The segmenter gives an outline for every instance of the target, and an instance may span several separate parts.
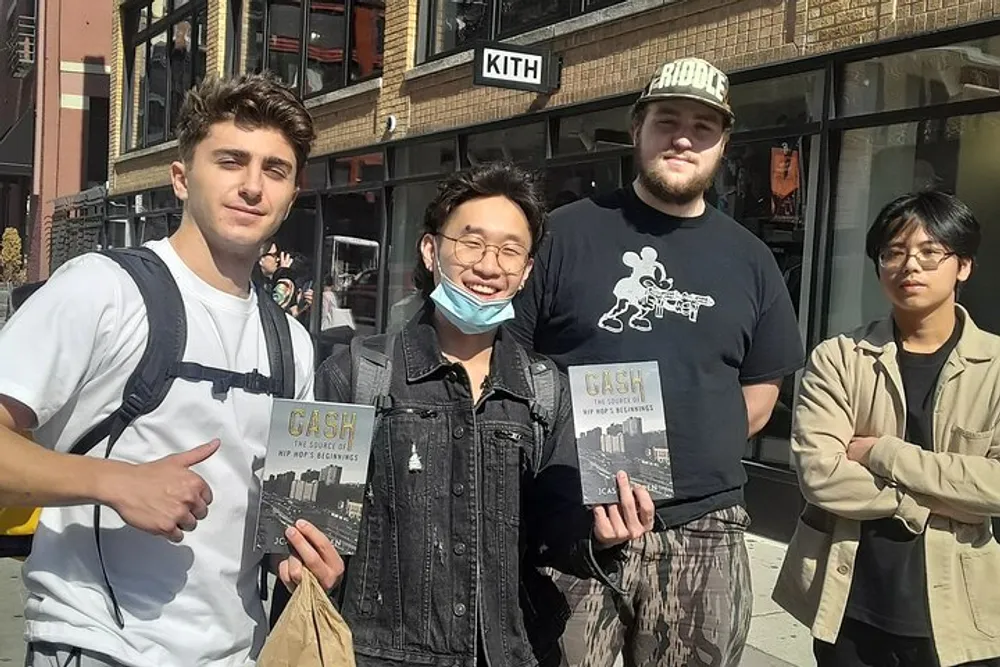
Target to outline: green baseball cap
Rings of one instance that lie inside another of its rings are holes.
[[[722,113],[731,126],[736,120],[729,101],[729,81],[726,74],[705,60],[693,57],[684,57],[666,63],[659,67],[635,104],[640,105],[650,101],[672,99],[688,99],[702,103]]]

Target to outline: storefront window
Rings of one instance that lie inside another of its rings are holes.
[[[823,84],[823,72],[815,71],[734,85],[730,88],[730,102],[736,116],[735,132],[803,124],[819,121],[822,116]]]
[[[350,23],[351,57],[349,72],[350,82],[362,81],[381,74],[383,66],[383,56],[385,29],[385,4],[383,0],[355,0],[352,6],[353,10]]]
[[[812,157],[818,149],[819,136],[789,136],[774,140],[745,143],[735,142],[728,149],[708,198],[711,203],[749,229],[769,247],[775,258],[796,312],[800,315],[806,228],[811,218],[807,196]],[[783,466],[790,466],[790,449],[789,442],[795,382],[792,376],[784,380],[771,419],[761,433],[750,441],[747,457],[753,459]]]
[[[267,57],[268,69],[276,74],[288,85],[297,86],[300,63],[300,38],[302,26],[301,7],[300,3],[290,4],[272,1],[269,8],[267,44]]]
[[[555,155],[563,155],[583,153],[591,153],[632,147],[632,142],[629,113],[630,107],[625,106],[574,116],[558,118],[558,132],[554,149]]]
[[[844,68],[839,105],[839,115],[849,116],[1000,96],[1000,35],[987,38],[850,63]]]
[[[424,57],[451,51],[468,46],[477,41],[489,39],[490,33],[490,10],[489,3],[482,0],[422,0],[420,4],[421,8],[421,24],[427,38]]]
[[[320,330],[324,340],[329,344],[348,341],[353,334],[369,334],[375,332],[378,310],[380,242],[382,227],[382,206],[380,190],[358,193],[330,195],[324,197],[323,210],[324,223],[322,277],[322,299],[317,291],[317,303],[321,306]]]
[[[500,20],[499,33],[504,36],[511,35],[543,25],[568,18],[572,15],[574,6],[579,4],[578,0],[550,0],[546,2],[540,2],[536,0],[500,0]]]
[[[194,0],[184,3],[157,1],[123,10],[122,25],[125,59],[125,75],[123,79],[122,147],[125,151],[146,147],[173,138],[175,125],[187,90],[201,81],[205,74],[207,47],[205,37],[207,18],[206,0]]]
[[[317,95],[381,75],[383,61],[385,0],[356,0],[350,3],[319,0],[268,0],[246,0],[249,8],[248,46],[245,66],[247,71],[260,71],[266,67],[299,91],[302,96]],[[305,40],[301,39],[303,12],[307,12],[308,26]],[[307,60],[304,80],[300,80],[299,71],[303,54]]]
[[[240,43],[244,45],[239,72],[259,72],[263,70],[264,66],[265,38],[265,0],[246,0],[247,26],[246,38]]]
[[[309,94],[337,88],[343,85],[346,39],[345,7],[341,4],[331,3],[311,2],[309,14],[309,35],[307,55],[307,73],[305,94]]]
[[[393,178],[399,178],[438,173],[448,173],[456,170],[456,142],[454,138],[409,145],[396,150],[393,165]]]
[[[584,13],[626,1],[624,0],[550,0],[543,2],[536,0],[419,0],[418,29],[420,38],[417,53],[418,62],[471,47],[478,41],[493,41],[564,20]]]
[[[468,136],[466,157],[469,163],[473,165],[487,162],[504,160],[522,163],[529,162],[538,162],[546,158],[546,124],[544,122],[518,126]]]
[[[865,235],[877,212],[895,197],[923,188],[932,187],[953,193],[969,205],[982,225],[983,238],[978,261],[968,285],[961,292],[960,299],[969,309],[980,327],[1000,333],[1000,311],[995,306],[995,285],[1000,284],[1000,264],[991,258],[1000,257],[1000,227],[996,221],[999,206],[996,183],[1000,181],[1000,164],[995,157],[995,148],[1000,142],[1000,112],[852,130],[844,133],[840,151],[834,221],[833,253],[827,333],[831,335],[852,329],[887,312],[888,305],[883,296],[872,264],[865,254]]]
[[[545,172],[546,198],[551,210],[580,199],[596,194],[612,192],[620,186],[620,160],[616,158],[598,162],[546,168]]]
[[[309,190],[322,190],[328,186],[328,160],[324,158],[320,158],[308,161],[304,170],[304,181],[303,188]]]
[[[417,245],[421,235],[424,212],[437,193],[436,181],[395,187],[391,195],[391,212],[392,240],[389,256],[388,295],[389,310],[388,317],[388,328],[395,328],[402,324],[418,309],[422,302],[413,285],[412,278],[418,255]]]
[[[350,185],[358,185],[364,183],[381,183],[384,179],[384,158],[382,153],[371,154],[338,158],[334,160],[333,169],[333,185],[337,186]]]
[[[304,299],[304,293],[311,288],[314,293],[313,306],[319,308],[320,290],[314,284],[315,275],[316,247],[317,202],[315,195],[305,195],[297,198],[287,218],[282,224],[275,237],[279,252],[286,253],[291,256],[291,264],[282,274],[295,285],[294,291],[290,291],[288,302],[283,305],[287,311],[296,316],[300,323],[311,331],[312,312]],[[290,309],[295,306],[294,312]]]

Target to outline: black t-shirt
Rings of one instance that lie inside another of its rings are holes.
[[[663,214],[643,203],[630,187],[600,198],[580,200],[552,212],[547,239],[542,243],[528,284],[515,302],[517,317],[510,329],[527,345],[552,358],[559,366],[656,360],[659,364],[666,417],[675,500],[658,504],[661,526],[678,526],[715,510],[741,503],[746,474],[742,462],[748,436],[747,412],[741,386],[784,378],[804,365],[804,353],[790,297],[770,249],[751,232],[712,207],[696,218],[678,218]],[[681,292],[683,299],[663,298],[667,290]]]
[[[886,518],[862,522],[853,580],[846,613],[848,617],[896,635],[918,637],[931,637],[931,628],[927,596],[925,555],[923,535],[913,535],[898,519]],[[940,372],[961,336],[962,324],[959,318],[950,339],[935,352],[927,354],[905,352],[897,337],[898,361],[907,407],[905,441],[933,452],[933,400]]]

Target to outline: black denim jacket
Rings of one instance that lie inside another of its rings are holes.
[[[533,393],[523,371],[527,355],[520,354],[514,337],[500,329],[494,346],[491,371],[479,403],[474,407],[468,377],[461,364],[452,364],[442,356],[429,309],[419,312],[396,337],[390,395],[392,407],[384,411],[377,424],[357,553],[349,559],[342,592],[342,611],[352,631],[359,666],[396,664],[475,667],[479,647],[482,662],[494,667],[545,664],[558,657],[556,642],[570,611],[552,583],[536,569],[547,565],[582,578],[597,577],[609,584],[618,581],[620,549],[597,551],[591,543],[592,515],[582,504],[571,407],[565,376],[560,375],[555,422],[548,433],[538,471],[533,467],[535,444],[529,408]],[[338,402],[351,401],[351,367],[348,349],[337,350],[317,371],[316,399]]]

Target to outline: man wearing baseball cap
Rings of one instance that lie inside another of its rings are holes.
[[[727,75],[705,60],[685,56],[659,67],[630,112],[636,179],[616,192],[572,203],[551,213],[550,235],[537,253],[534,271],[516,303],[515,334],[562,366],[657,361],[660,369],[674,497],[657,503],[656,528],[626,551],[621,595],[605,587],[561,575],[553,575],[572,612],[561,642],[563,666],[611,667],[618,652],[624,652],[625,664],[662,667],[736,667],[740,663],[752,612],[750,569],[743,535],[750,522],[742,498],[746,476],[742,463],[748,438],[760,431],[770,418],[782,380],[804,365],[804,352],[791,300],[770,249],[747,229],[706,203],[704,195],[712,184],[736,118],[729,104]]]

